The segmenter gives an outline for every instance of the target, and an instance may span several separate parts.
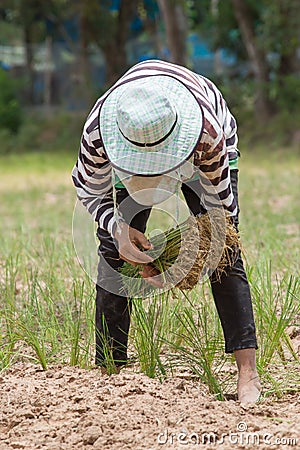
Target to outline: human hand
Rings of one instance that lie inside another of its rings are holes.
[[[147,282],[155,287],[159,288],[163,288],[164,284],[163,281],[162,276],[158,270],[152,265],[151,264],[149,265],[144,265],[142,270],[139,273]]]
[[[114,236],[118,243],[118,249],[120,257],[125,261],[129,263],[134,266],[141,264],[148,264],[153,262],[153,258],[148,255],[140,250],[140,248],[147,250],[151,250],[152,246],[143,233],[131,227],[123,221],[119,226],[119,231],[117,230]]]

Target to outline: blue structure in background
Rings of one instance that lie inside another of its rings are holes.
[[[2,61],[0,61],[0,68],[4,70],[4,71],[8,71],[10,70],[10,66],[4,62]]]
[[[215,65],[216,53],[210,50],[206,42],[196,33],[191,33],[188,37],[187,42],[190,65],[193,70],[205,76],[210,76],[215,70]],[[161,59],[170,60],[171,56],[168,47],[164,46],[160,49],[160,53],[157,54],[151,42],[147,41],[141,42],[137,41],[131,43],[129,51],[129,63],[132,64],[149,59]],[[229,70],[236,65],[237,59],[234,55],[229,53],[223,49],[220,49],[218,55],[219,59],[218,63],[220,64],[222,70]]]
[[[188,37],[188,41],[189,55],[192,66],[195,71],[200,73],[205,76],[211,75],[215,70],[215,63],[216,53],[210,50],[207,44],[199,35],[195,33],[191,33]],[[223,71],[232,68],[236,63],[237,59],[234,55],[229,53],[223,49],[218,50],[219,63]]]

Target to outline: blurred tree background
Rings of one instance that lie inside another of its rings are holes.
[[[78,127],[96,99],[109,87],[132,65],[145,59],[156,58],[184,65],[213,80],[220,88],[241,126],[253,140],[259,138],[269,144],[294,145],[299,148],[300,140],[300,8],[297,0],[74,0],[0,0],[0,128],[2,152],[24,145],[41,148],[58,138],[58,145],[65,145],[74,134],[78,138]],[[46,117],[49,132],[41,137],[36,130],[42,127]],[[4,147],[5,137],[13,133],[17,141]]]

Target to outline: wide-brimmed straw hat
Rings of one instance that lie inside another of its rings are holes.
[[[152,176],[167,173],[179,167],[190,158],[202,134],[203,124],[203,115],[202,110],[196,98],[189,88],[178,80],[169,75],[152,75],[126,82],[113,88],[102,103],[99,116],[100,132],[106,154],[113,167],[133,175],[139,175]]]

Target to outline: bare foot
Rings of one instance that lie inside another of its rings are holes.
[[[255,403],[259,400],[261,392],[261,384],[256,370],[248,369],[250,370],[245,370],[240,372],[238,380],[238,399],[241,404],[251,404]]]
[[[259,399],[261,391],[261,386],[256,367],[255,348],[247,348],[234,351],[239,373],[238,382],[238,399],[241,404],[251,404],[256,403]]]

